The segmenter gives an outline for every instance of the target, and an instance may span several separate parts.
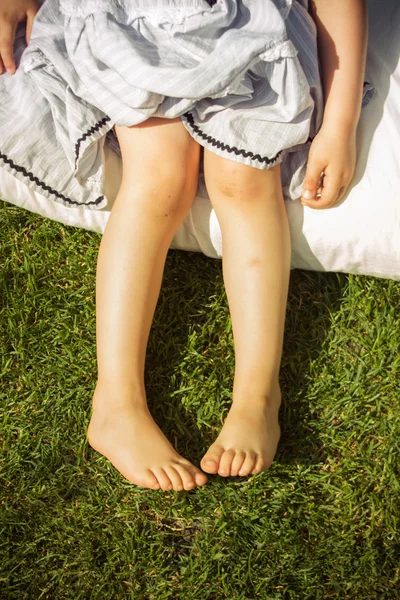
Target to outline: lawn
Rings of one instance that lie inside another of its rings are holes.
[[[0,599],[143,600],[316,600],[328,598],[359,600],[400,598],[400,384],[400,282],[364,276],[292,270],[291,275],[281,375],[283,402],[280,419],[283,434],[270,471],[246,478],[210,476],[208,485],[189,492],[152,491],[132,485],[87,444],[86,432],[97,371],[95,347],[95,274],[100,235],[57,223],[0,202],[0,337],[1,359],[0,416]],[[229,409],[234,368],[234,347],[221,263],[201,254],[172,250],[168,254],[163,284],[148,345],[146,386],[150,410],[163,431],[181,454],[199,466],[199,461],[216,436]]]

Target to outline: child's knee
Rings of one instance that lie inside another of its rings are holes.
[[[279,165],[267,170],[263,170],[215,155],[211,157],[211,152],[205,153],[204,170],[205,182],[209,191],[220,196],[232,199],[250,200],[264,195],[269,191],[281,191],[281,185]]]
[[[183,154],[175,155],[173,146],[169,154],[158,158],[153,165],[151,170],[152,176],[150,185],[158,199],[158,202],[162,202],[164,207],[169,214],[181,213],[181,211],[186,212],[192,203],[196,193],[198,185],[199,167],[198,152],[192,148],[188,148],[188,151]]]
[[[143,124],[130,128],[120,128],[117,133],[121,148],[123,161],[123,181],[140,195],[154,198],[154,205],[161,208],[168,214],[177,213],[188,209],[194,198],[198,185],[200,146],[188,133],[180,121],[154,118]]]

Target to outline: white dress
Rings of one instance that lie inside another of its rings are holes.
[[[112,129],[114,124],[128,126],[140,123],[152,116],[179,117],[190,134],[198,143],[221,156],[260,169],[268,169],[280,163],[283,194],[286,203],[301,196],[310,144],[322,124],[324,103],[316,41],[316,26],[308,10],[308,0],[85,0],[46,0],[36,17],[29,46],[23,53],[16,75],[0,77],[0,165],[41,193],[72,208],[79,206],[98,209],[108,205],[103,190],[104,168],[104,142],[119,151],[118,143]],[[372,84],[364,83],[363,106],[370,100],[374,90]]]

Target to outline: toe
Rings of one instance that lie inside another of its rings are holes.
[[[251,474],[257,474],[265,470],[266,470],[265,463],[261,455],[258,455],[256,459],[254,467],[252,471],[251,470]]]
[[[154,467],[153,472],[157,478],[158,481],[162,490],[167,491],[171,489],[172,489],[172,483],[167,474],[163,468],[155,468]]]
[[[172,483],[173,488],[175,491],[179,491],[183,490],[183,483],[180,475],[174,466],[170,466],[165,468],[165,470],[169,478]]]
[[[202,459],[200,463],[201,468],[206,472],[214,474],[218,472],[219,465],[220,459],[224,451],[224,448],[219,446],[213,445],[209,449],[205,455]]]
[[[248,452],[247,454],[246,452],[246,457],[240,469],[238,474],[241,476],[245,476],[250,474],[254,467],[257,456],[256,454],[252,452]]]
[[[190,472],[196,484],[196,485],[200,486],[205,485],[206,482],[207,484],[208,479],[206,475],[192,464],[188,463],[186,467]]]
[[[245,459],[246,455],[244,451],[238,450],[240,451],[237,451],[232,461],[231,469],[230,474],[232,476],[237,476],[238,473]]]
[[[229,476],[230,474],[231,469],[232,461],[236,453],[234,449],[228,449],[223,453],[221,457],[218,471],[219,475],[224,476]]]
[[[145,487],[155,490],[159,489],[160,487],[159,483],[156,477],[153,472],[149,469],[147,469],[144,478],[142,485]]]
[[[208,481],[208,479],[206,475],[199,470],[197,468],[194,473],[194,476],[196,484],[199,486],[205,485]]]
[[[194,478],[189,469],[188,466],[180,463],[178,463],[174,465],[176,469],[180,475],[182,480],[183,484],[185,490],[189,490],[194,488],[196,484]]]

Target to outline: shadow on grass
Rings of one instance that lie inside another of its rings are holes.
[[[182,405],[173,374],[181,369],[182,361],[190,346],[188,332],[194,329],[203,333],[203,347],[218,346],[225,335],[232,354],[225,361],[223,357],[218,366],[213,359],[207,364],[202,362],[202,373],[207,382],[207,376],[229,380],[230,390],[233,384],[234,354],[232,335],[221,330],[218,336],[207,324],[210,320],[208,309],[210,298],[221,293],[223,286],[222,263],[199,254],[173,250],[168,254],[162,287],[148,344],[146,366],[146,384],[149,406],[155,419],[179,452],[197,465],[215,438],[229,409],[230,401],[220,403],[216,396],[213,400],[214,410],[211,429],[199,422],[195,405],[186,410]],[[319,355],[332,324],[329,315],[339,310],[348,276],[340,273],[319,273],[292,269],[290,282],[285,327],[284,345],[280,378],[282,393],[282,404],[280,412],[280,421],[282,432],[275,463],[311,465],[324,462],[325,457],[323,445],[311,422],[318,417],[306,398],[309,381],[309,366]],[[164,351],[165,339],[171,340],[166,363]],[[225,315],[229,315],[226,296],[221,308]],[[174,416],[175,421],[165,422],[166,411]],[[201,394],[201,381],[196,390]],[[213,386],[214,394],[219,390],[218,386]],[[219,412],[222,406],[223,417]]]

